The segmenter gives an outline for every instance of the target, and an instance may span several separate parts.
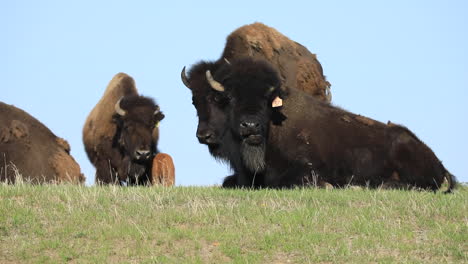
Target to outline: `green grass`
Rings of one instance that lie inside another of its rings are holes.
[[[14,186],[0,185],[0,263],[216,263],[461,263],[468,263],[468,187],[459,188],[453,195],[415,191],[350,189],[338,190],[310,189],[249,191],[245,190],[225,190],[215,187],[134,188],[66,186],[49,185],[37,186],[23,184]]]

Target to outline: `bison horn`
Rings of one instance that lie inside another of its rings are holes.
[[[220,92],[224,92],[225,90],[222,84],[216,81],[212,76],[210,70],[207,70],[206,73],[206,77],[208,82],[213,89]]]
[[[126,113],[127,112],[120,107],[120,103],[123,98],[122,96],[117,102],[115,105],[115,112],[121,116],[125,116]]]
[[[184,66],[181,73],[181,79],[184,84],[187,88],[190,88],[189,82],[185,72],[185,66]]]
[[[158,114],[160,111],[160,107],[158,106],[156,106],[156,108],[153,114],[154,115]]]
[[[231,65],[230,61],[226,58],[224,58],[224,61],[229,65]]]

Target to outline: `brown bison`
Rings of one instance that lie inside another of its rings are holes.
[[[15,183],[18,178],[35,184],[44,183],[60,183],[67,182],[77,184],[82,184],[85,178],[81,172],[79,166],[70,154],[70,147],[67,141],[54,135],[48,128],[39,121],[24,111],[13,106],[0,102],[0,181],[11,183]]]
[[[244,174],[245,178],[239,182],[246,185],[254,181],[254,177],[263,177],[263,185],[270,187],[288,187],[313,183],[326,182],[339,187],[350,184],[376,187],[384,185],[438,190],[446,178],[449,184],[448,193],[455,187],[455,177],[448,172],[432,151],[409,130],[403,126],[392,124],[387,125],[371,119],[351,113],[321,101],[301,91],[294,89],[286,91],[280,89],[281,84],[279,74],[267,61],[242,58],[222,67],[210,82],[214,91],[224,98],[229,130],[234,141],[226,145],[233,146],[240,155],[244,168],[251,174]]]
[[[153,158],[152,175],[152,185],[162,185],[167,187],[175,185],[175,169],[172,158],[170,155],[163,153],[159,153]]]
[[[329,102],[331,100],[330,83],[325,79],[322,68],[315,55],[311,53],[304,47],[298,43],[291,40],[274,29],[259,23],[256,23],[239,28],[228,36],[224,50],[220,59],[214,62],[199,62],[191,68],[186,76],[184,67],[181,76],[182,80],[192,93],[192,100],[197,112],[199,120],[196,134],[199,142],[208,146],[210,152],[216,159],[228,161],[235,174],[225,179],[223,187],[233,187],[237,186],[236,174],[242,173],[243,169],[241,163],[229,157],[238,157],[237,153],[228,153],[233,149],[224,144],[231,141],[226,138],[226,116],[223,108],[225,104],[224,99],[211,89],[206,76],[207,71],[214,73],[230,60],[240,57],[249,56],[268,60],[281,74],[282,88],[287,89],[299,89],[321,100]]]
[[[138,94],[133,78],[124,73],[118,73],[110,82],[103,96],[88,116],[83,129],[83,139],[87,155],[96,168],[96,183],[103,184],[147,185],[154,182],[151,175],[153,159],[158,152],[157,147],[159,135],[159,123],[164,117],[158,106],[152,99]]]

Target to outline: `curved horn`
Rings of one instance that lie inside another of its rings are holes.
[[[190,88],[189,82],[185,72],[185,68],[187,67],[184,66],[181,73],[181,79],[184,84],[187,88]]]
[[[127,112],[120,107],[120,103],[123,98],[122,96],[117,102],[115,105],[115,112],[121,116],[125,116],[126,113]]]
[[[155,110],[153,114],[154,115],[158,114],[160,111],[160,107],[157,105]]]
[[[230,61],[226,58],[224,58],[224,61],[229,65],[231,65]]]
[[[206,73],[206,77],[208,82],[213,89],[220,92],[224,92],[225,90],[221,83],[217,82],[212,76],[210,70],[207,70]]]

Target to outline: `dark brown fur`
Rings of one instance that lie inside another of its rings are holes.
[[[216,93],[212,91],[206,80],[205,74],[208,69],[214,74],[225,63],[224,59],[232,60],[238,57],[249,56],[268,60],[281,74],[282,87],[286,90],[293,89],[298,89],[325,101],[332,100],[329,91],[330,83],[325,79],[322,68],[315,55],[311,53],[303,46],[289,39],[276,30],[261,23],[255,23],[240,28],[231,33],[227,38],[225,47],[221,58],[215,62],[201,62],[193,66],[188,73],[189,86],[193,95],[192,99],[199,118],[197,133],[200,143],[207,145],[211,154],[217,159],[229,163],[235,174],[224,180],[223,187],[236,187],[236,175],[242,171],[242,166],[237,164],[241,161],[232,159],[238,155],[234,153],[228,153],[234,149],[227,145],[232,142],[226,134],[226,117],[223,107],[224,102],[220,101]]]
[[[259,146],[258,141],[265,145],[264,159],[265,165],[263,170],[255,171],[251,169],[251,173],[264,174],[264,185],[271,187],[287,187],[315,182],[327,182],[337,186],[345,186],[349,184],[377,187],[385,183],[393,183],[397,186],[408,186],[426,189],[438,190],[446,177],[449,182],[449,192],[455,185],[455,178],[446,170],[430,148],[423,143],[407,128],[397,125],[388,126],[380,122],[357,115],[318,100],[300,91],[292,89],[286,94],[280,88],[277,73],[267,62],[247,58],[233,61],[231,66],[222,67],[215,79],[222,80],[226,91],[224,96],[231,98],[228,112],[230,129],[241,150],[241,155],[252,155],[242,151],[243,145]],[[278,96],[283,99],[283,107],[271,108],[272,101]],[[256,124],[247,128],[243,124]],[[253,158],[244,156],[243,160]]]
[[[16,183],[17,177],[21,177],[24,181],[34,183],[57,183],[68,182],[78,184],[82,184],[85,179],[84,175],[80,172],[80,168],[73,158],[70,154],[70,147],[65,140],[56,136],[45,126],[39,121],[24,111],[13,106],[0,102],[0,182]]]
[[[152,159],[158,153],[157,146],[159,135],[158,123],[165,117],[161,112],[155,115],[155,110],[159,108],[151,98],[138,95],[134,80],[124,73],[118,73],[110,82],[103,96],[88,116],[83,129],[83,139],[86,151],[90,160],[96,168],[96,182],[105,184],[114,183],[120,184],[125,182],[129,185],[140,184],[148,184],[152,183],[151,174]],[[114,106],[121,98],[120,107],[126,112],[124,116],[117,114]],[[142,150],[149,154],[142,158],[137,154]]]

